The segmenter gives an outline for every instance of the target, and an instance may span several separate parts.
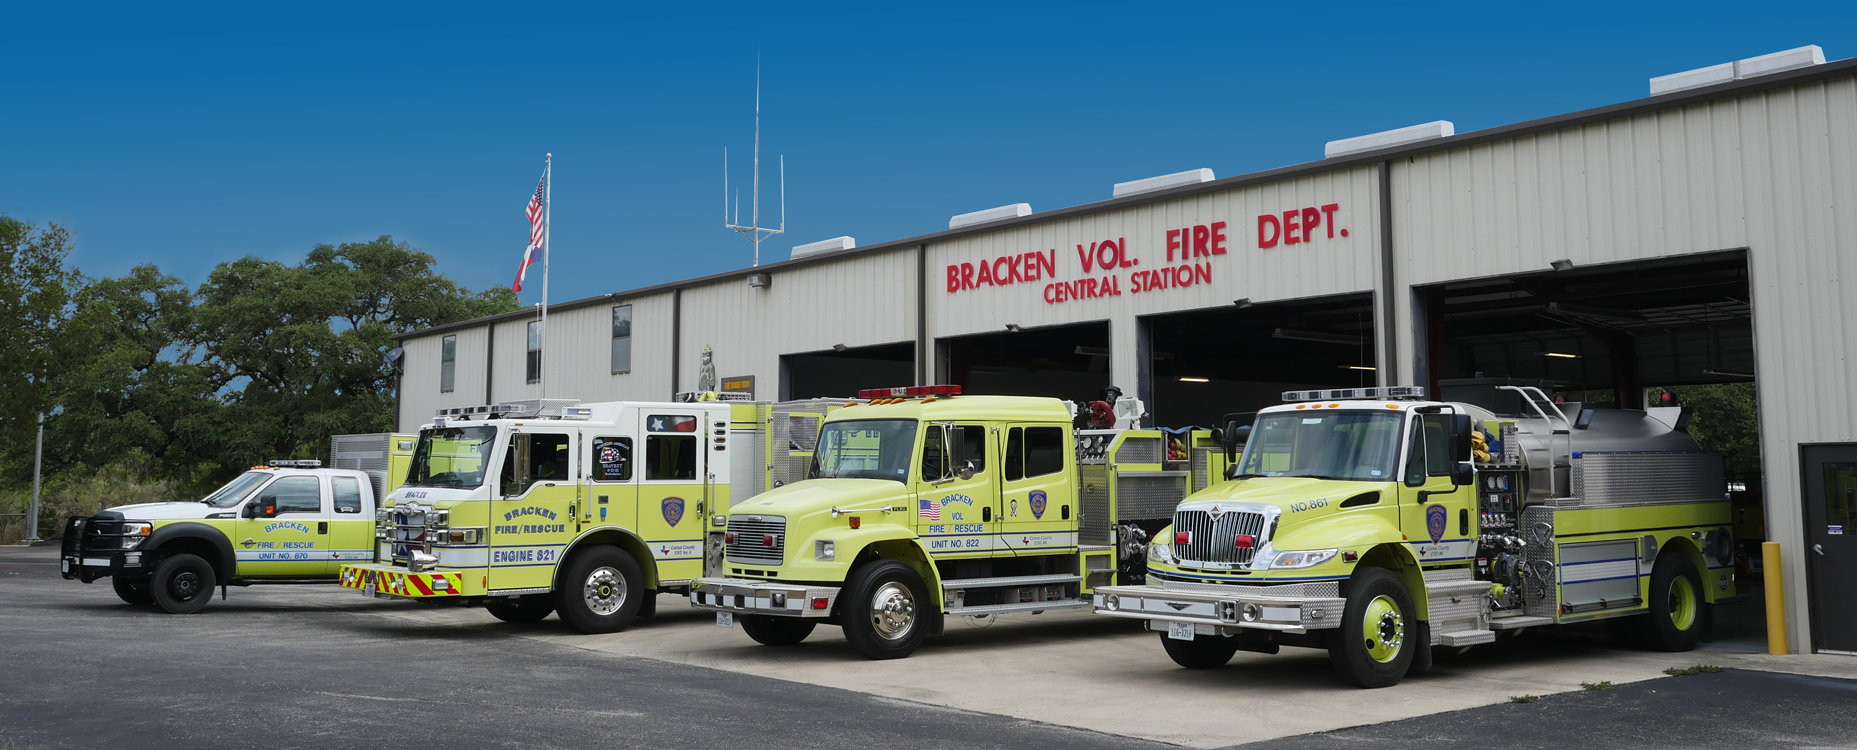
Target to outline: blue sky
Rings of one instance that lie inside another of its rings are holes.
[[[249,254],[296,263],[314,245],[392,236],[436,255],[441,271],[473,289],[509,283],[528,232],[521,212],[550,150],[555,154],[553,301],[747,267],[749,244],[722,227],[722,147],[729,146],[738,186],[748,177],[757,50],[763,67],[763,186],[776,183],[777,156],[786,155],[787,233],[764,244],[764,259],[783,259],[792,245],[848,234],[867,244],[945,229],[949,215],[1023,201],[1042,211],[1109,198],[1112,183],[1204,166],[1224,177],[1321,158],[1324,141],[1445,118],[1463,132],[1643,97],[1650,77],[1814,43],[1832,60],[1857,55],[1857,3],[1765,4],[1069,4],[635,5],[238,5],[181,9],[49,2],[9,7],[0,64],[7,80],[0,118],[0,214],[69,224],[78,236],[74,264],[94,276],[116,275],[146,261],[197,285],[216,263]],[[778,189],[764,191],[763,212],[778,221]]]

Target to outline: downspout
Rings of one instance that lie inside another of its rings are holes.
[[[917,385],[928,385],[933,383],[929,353],[930,343],[927,336],[926,306],[927,280],[927,272],[926,243],[918,245],[916,255],[917,264],[916,293],[917,297],[916,314],[916,343],[915,352]]]
[[[681,313],[681,288],[673,289],[673,295],[671,351],[671,391],[670,400],[675,401],[677,395],[680,378]]]
[[[1395,325],[1397,306],[1394,292],[1396,277],[1394,263],[1392,180],[1391,176],[1392,162],[1388,160],[1379,163],[1379,216],[1381,260],[1381,289],[1378,297],[1384,322],[1381,328],[1385,335],[1380,347],[1380,364],[1376,374],[1377,385],[1385,386],[1398,384],[1400,375]]]

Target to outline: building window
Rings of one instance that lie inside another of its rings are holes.
[[[630,372],[631,363],[631,305],[620,305],[613,308],[611,352],[611,373],[617,374]]]
[[[449,335],[442,338],[441,376],[441,392],[453,392],[455,384],[456,342],[456,335]]]
[[[526,379],[527,383],[537,383],[541,380],[542,357],[542,323],[538,321],[532,321],[527,324],[527,348]]]

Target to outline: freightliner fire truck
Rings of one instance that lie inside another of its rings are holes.
[[[733,508],[719,532],[726,552],[718,570],[690,586],[693,606],[716,611],[719,624],[740,623],[751,638],[768,646],[798,643],[821,622],[840,626],[856,651],[873,659],[906,657],[950,618],[1088,607],[1090,591],[1118,580],[1139,580],[1147,534],[1166,524],[1179,500],[1221,474],[1224,457],[1206,431],[1177,434],[1141,429],[1075,430],[1066,403],[1046,398],[959,395],[959,386],[921,386],[861,392],[866,402],[837,409],[824,422],[804,480],[773,489]]]
[[[1248,431],[1232,425],[1228,447],[1249,436],[1225,483],[1186,499],[1149,549],[1147,584],[1099,587],[1093,595],[1096,613],[1145,621],[1174,662],[1191,669],[1225,665],[1237,650],[1276,654],[1280,646],[1323,648],[1341,677],[1362,688],[1393,685],[1412,669],[1429,669],[1433,647],[1468,647],[1531,627],[1605,619],[1660,650],[1689,650],[1709,627],[1711,605],[1734,596],[1732,535],[1721,460],[1688,436],[1686,409],[1616,410],[1555,403],[1539,388],[1492,384],[1472,403],[1425,400],[1421,388],[1406,387],[1284,393],[1286,403],[1260,411]]]
[[[132,504],[109,508],[88,517],[74,516],[66,520],[61,557],[62,576],[88,583],[108,577],[120,599],[134,605],[154,604],[171,613],[194,613],[205,607],[218,587],[223,598],[226,586],[335,582],[342,561],[371,559],[376,500],[403,479],[414,442],[411,435],[372,434],[334,436],[331,468],[315,460],[287,460],[254,467],[199,501]]]
[[[505,622],[533,622],[558,611],[564,621],[584,633],[612,632],[653,611],[657,592],[681,592],[705,570],[707,516],[726,512],[731,501],[795,479],[803,473],[820,420],[835,403],[809,401],[774,403],[703,400],[693,393],[689,402],[612,402],[583,404],[573,399],[528,400],[444,410],[420,431],[404,485],[390,495],[379,513],[371,560],[342,567],[341,584],[373,597],[483,606]]]

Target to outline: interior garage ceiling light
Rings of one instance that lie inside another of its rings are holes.
[[[1273,331],[1272,337],[1276,338],[1357,346],[1363,344],[1363,339],[1359,336],[1278,328]]]
[[[1573,359],[1580,358],[1580,355],[1568,353],[1552,352],[1541,352],[1539,355],[1552,358]]]
[[[1010,332],[1022,332],[1023,328],[1017,324],[1007,323],[1009,324],[1005,324],[1005,329]]]
[[[1209,378],[1188,376],[1184,376],[1177,378],[1180,382],[1203,383],[1209,382]]]
[[[1553,270],[1560,271],[1565,271],[1573,269],[1573,264],[1570,259],[1560,259],[1551,261],[1550,266]]]
[[[1376,371],[1378,368],[1371,366],[1345,366],[1339,366],[1339,369],[1365,371]]]

